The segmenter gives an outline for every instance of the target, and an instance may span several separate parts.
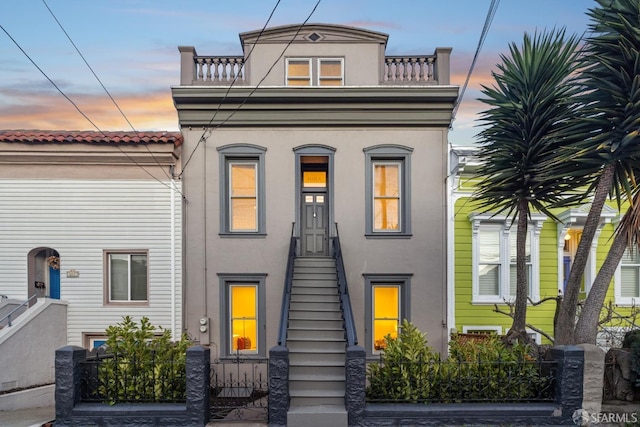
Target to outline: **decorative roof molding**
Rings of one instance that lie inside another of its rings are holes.
[[[287,25],[268,28],[264,31],[258,30],[240,33],[240,42],[244,49],[245,44],[288,43],[351,43],[355,42],[362,43],[376,43],[386,46],[388,38],[387,34],[359,28],[350,26],[330,24],[314,23],[303,25],[301,29],[301,24]]]

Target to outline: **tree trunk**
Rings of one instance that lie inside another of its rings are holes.
[[[612,184],[614,176],[615,166],[612,162],[604,168],[598,182],[591,207],[583,229],[583,233],[576,252],[565,290],[558,317],[555,333],[555,345],[575,344],[574,328],[575,324],[575,318],[581,281],[590,251],[593,239],[598,227],[602,210]]]
[[[526,200],[520,200],[518,208],[517,235],[516,238],[516,295],[513,321],[509,335],[526,333],[526,316],[528,292],[529,285],[526,264],[526,242],[528,223],[528,204]]]
[[[600,315],[608,289],[613,277],[627,246],[627,235],[624,233],[617,232],[604,262],[600,268],[581,311],[575,330],[575,343],[585,343],[596,344],[597,334]]]

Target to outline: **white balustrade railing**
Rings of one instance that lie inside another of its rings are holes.
[[[386,56],[384,65],[383,82],[388,83],[403,84],[425,82],[436,82],[434,76],[434,65],[436,60],[436,56]]]
[[[235,84],[241,84],[245,83],[244,60],[242,56],[211,57],[209,56],[195,56],[194,58],[196,69],[196,77],[195,82],[209,82],[215,84],[229,84],[235,81]]]

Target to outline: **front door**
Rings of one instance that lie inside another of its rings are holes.
[[[55,268],[50,266],[49,269],[49,286],[50,298],[55,299],[60,299],[60,272],[59,268]]]
[[[302,197],[302,256],[324,256],[328,254],[327,238],[328,234],[327,220],[326,193],[303,192]]]

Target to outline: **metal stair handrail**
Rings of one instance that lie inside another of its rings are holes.
[[[337,273],[338,277],[338,285],[339,289],[341,306],[343,311],[346,337],[348,346],[353,346],[358,344],[358,342],[353,314],[349,294],[345,271],[338,230],[338,225],[336,222],[335,227],[336,234],[333,238],[333,256],[336,262]]]
[[[0,319],[1,324],[4,320],[8,320],[7,327],[11,327],[12,325],[11,316],[17,311],[24,306],[28,304],[33,300],[36,299],[37,301],[37,295],[35,294],[29,298],[25,301],[16,307],[9,313]]]
[[[292,223],[292,229],[289,248],[283,294],[281,309],[280,326],[278,337],[278,346],[286,346],[286,341],[288,321],[291,291],[292,287],[293,276],[297,239],[294,235],[295,223]]]

